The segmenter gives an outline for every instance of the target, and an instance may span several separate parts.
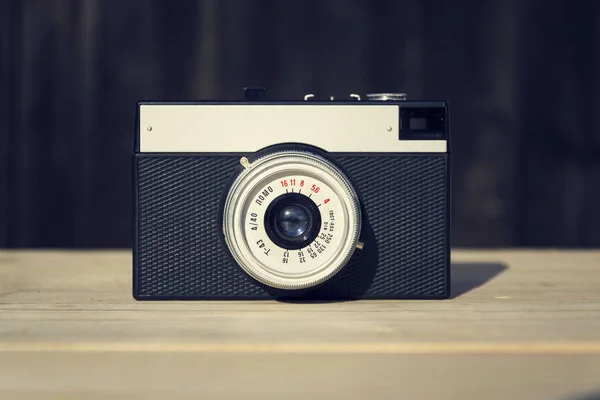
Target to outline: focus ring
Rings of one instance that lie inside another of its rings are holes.
[[[335,275],[350,259],[358,241],[361,228],[361,217],[358,197],[348,178],[334,165],[323,157],[304,151],[282,151],[272,153],[257,159],[239,174],[232,185],[225,201],[223,220],[223,231],[226,243],[235,260],[249,275],[266,285],[281,289],[304,289],[320,284]],[[269,206],[275,198],[305,196],[315,203],[319,211],[317,235],[312,242],[307,241],[305,246],[286,245],[284,241],[272,240],[264,225],[265,220]]]

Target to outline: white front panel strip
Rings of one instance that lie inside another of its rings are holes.
[[[431,141],[427,140],[399,140],[399,107],[394,105],[179,105],[141,105],[140,110],[140,152],[253,152],[270,145],[287,142],[298,142],[313,145],[331,152],[446,152],[446,140]]]

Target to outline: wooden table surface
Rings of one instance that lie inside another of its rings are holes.
[[[442,301],[363,301],[313,304],[269,302],[137,302],[131,298],[131,257],[128,251],[92,252],[58,251],[0,251],[0,399],[301,399],[312,398],[339,399],[600,399],[600,251],[453,251],[453,299]]]

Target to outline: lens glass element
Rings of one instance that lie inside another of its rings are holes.
[[[322,220],[319,208],[310,197],[300,193],[284,193],[272,200],[265,212],[264,223],[264,229],[269,238],[273,243],[281,248],[289,250],[295,250],[303,248],[311,244],[318,234],[322,224]]]
[[[307,229],[309,225],[309,215],[306,209],[299,205],[292,205],[285,208],[278,214],[277,219],[278,230],[284,235],[288,237],[297,237],[303,234]]]

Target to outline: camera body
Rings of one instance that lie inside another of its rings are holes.
[[[308,95],[304,101],[268,101],[248,90],[245,101],[145,102],[138,104],[133,160],[134,187],[133,295],[137,300],[268,299],[332,300],[355,299],[445,299],[450,294],[450,146],[448,106],[445,101],[411,101],[394,94],[367,94],[365,101],[355,94],[347,99],[318,100]]]

